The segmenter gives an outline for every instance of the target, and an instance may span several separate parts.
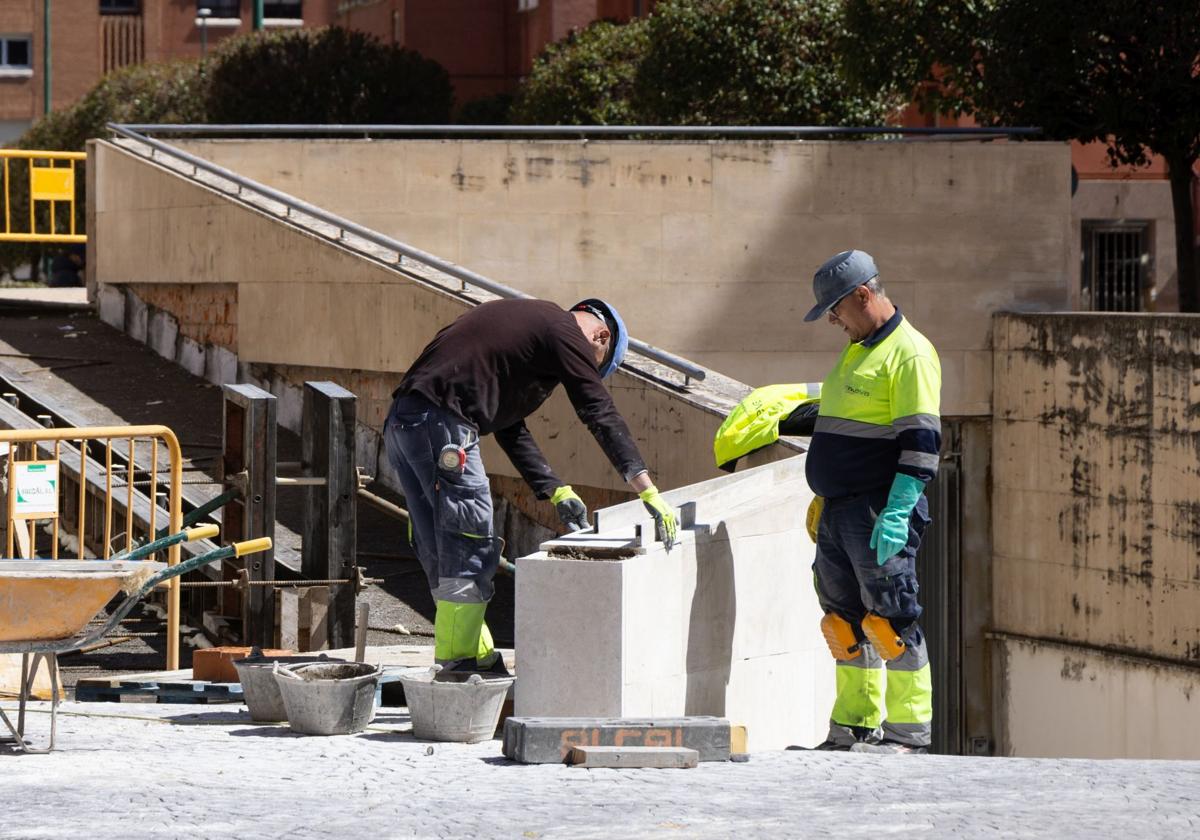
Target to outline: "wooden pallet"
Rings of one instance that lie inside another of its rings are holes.
[[[192,704],[244,703],[241,683],[225,683],[191,679],[191,670],[183,670],[99,678],[82,678],[76,684],[74,700],[82,702],[134,702]],[[399,670],[385,670],[380,676],[376,691],[376,705],[397,705],[403,702],[403,693],[399,683]]]
[[[75,700],[83,702],[140,702],[186,704],[242,703],[243,699],[241,683],[220,683],[191,679],[191,669],[100,678],[83,678],[78,681],[74,695]]]

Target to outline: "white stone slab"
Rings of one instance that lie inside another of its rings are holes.
[[[749,743],[757,750],[823,741],[833,697],[833,667],[819,630],[820,614],[812,584],[813,546],[804,529],[804,513],[812,497],[803,478],[803,455],[666,493],[670,502],[693,509],[697,524],[680,532],[680,543],[669,553],[658,542],[645,541],[645,554],[618,561],[552,559],[543,551],[518,560],[516,638],[523,666],[516,693],[516,714],[524,716],[573,715],[659,716],[718,715],[747,726]],[[629,542],[646,515],[639,501],[600,510],[600,533],[561,538],[545,545],[610,546]],[[580,667],[580,657],[593,660],[592,668]]]

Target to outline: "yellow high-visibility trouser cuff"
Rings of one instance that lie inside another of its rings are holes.
[[[923,724],[931,722],[933,717],[932,700],[932,682],[930,665],[927,663],[916,671],[900,671],[890,667],[887,672],[886,703],[887,720],[891,723],[900,724]]]
[[[481,664],[490,665],[490,660],[494,658],[494,648],[492,636],[484,621],[487,603],[461,603],[438,600],[436,604],[434,628],[435,632],[435,661],[442,662],[474,658]]]
[[[832,722],[845,726],[853,726],[874,729],[881,725],[884,718],[885,673],[882,667],[870,668],[858,667],[839,663],[835,669],[837,694],[831,715]]]

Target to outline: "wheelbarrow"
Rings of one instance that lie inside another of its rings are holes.
[[[259,538],[219,548],[172,566],[140,559],[180,543],[215,537],[220,530],[214,525],[204,525],[166,536],[106,561],[0,560],[0,653],[22,653],[17,721],[15,726],[2,708],[0,715],[18,749],[26,753],[48,753],[54,748],[59,697],[57,655],[85,648],[104,636],[132,611],[139,601],[160,584],[214,562],[271,548],[271,538]],[[32,693],[36,674],[45,660],[51,684],[51,717],[48,747],[35,750],[24,735],[26,705]],[[127,596],[102,625],[89,629],[88,622],[120,592]]]

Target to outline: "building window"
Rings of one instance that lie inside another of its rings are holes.
[[[1082,246],[1083,266],[1081,303],[1083,309],[1094,311],[1134,312],[1143,310],[1153,259],[1151,248],[1152,223],[1148,221],[1085,221],[1082,229],[1083,239]]]
[[[197,11],[206,7],[210,12],[209,17],[219,19],[236,19],[240,18],[240,12],[241,0],[197,0],[196,5]]]
[[[282,19],[299,20],[303,18],[301,0],[264,0],[263,13],[266,19]]]
[[[7,70],[31,70],[31,37],[27,35],[2,35],[0,39],[0,69]]]
[[[99,0],[99,10],[101,15],[136,15],[141,13],[141,0]]]

